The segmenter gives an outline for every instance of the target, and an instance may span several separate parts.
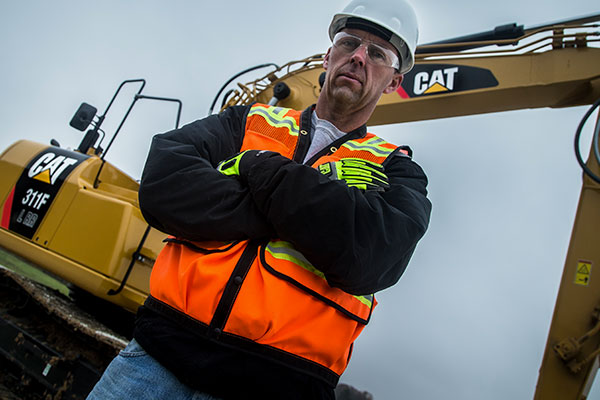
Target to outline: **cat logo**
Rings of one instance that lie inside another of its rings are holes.
[[[74,169],[90,156],[53,146],[45,149],[31,159],[23,171],[0,210],[0,226],[27,238],[32,239],[63,184]]]
[[[450,64],[423,64],[417,63],[413,69],[405,75],[401,85],[396,92],[403,98],[411,98],[423,96],[438,95],[447,95],[453,93],[492,87],[498,86],[498,82],[490,70],[482,68],[462,65]]]
[[[29,169],[28,174],[29,178],[34,179],[53,185],[63,172],[69,167],[76,164],[78,160],[74,158],[63,156],[65,155],[57,155],[52,152],[46,152],[41,155],[33,164]]]
[[[435,70],[430,73],[423,71],[416,74],[414,80],[414,88],[413,90],[416,95],[435,93],[446,91],[453,91],[455,75],[459,72],[459,67],[453,67],[440,70]]]

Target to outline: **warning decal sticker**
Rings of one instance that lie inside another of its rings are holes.
[[[589,285],[590,277],[591,273],[592,263],[588,261],[578,261],[577,266],[574,283],[578,285],[587,286]]]
[[[72,170],[89,156],[56,147],[49,147],[33,158],[24,170],[16,183],[2,208],[1,227],[12,231],[31,239],[34,235],[61,186]]]

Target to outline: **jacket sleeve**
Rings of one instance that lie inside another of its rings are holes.
[[[384,192],[364,192],[346,185],[341,181],[332,181],[308,166],[272,159],[252,168],[248,175],[248,184],[258,209],[263,213],[274,228],[278,237],[292,243],[313,265],[324,273],[330,285],[354,294],[370,294],[389,287],[396,283],[404,271],[419,239],[423,236],[428,226],[431,207],[426,191],[427,179],[422,169],[408,157],[394,156],[386,166],[385,171],[390,180],[390,188]]]
[[[215,169],[219,162],[239,152],[243,138],[245,117],[248,107],[232,107],[217,115],[213,115],[170,132],[156,135],[153,139],[144,169],[139,192],[140,207],[145,218],[151,225],[164,232],[192,240],[220,240],[225,241],[241,239],[270,237],[274,235],[273,228],[256,206],[246,186],[241,184],[239,180],[223,175]]]

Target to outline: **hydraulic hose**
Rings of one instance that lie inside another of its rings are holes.
[[[240,72],[231,77],[219,90],[212,103],[209,110],[208,115],[211,115],[214,109],[216,103],[220,95],[227,86],[227,85],[240,76],[246,73],[262,68],[272,66],[276,70],[280,69],[278,65],[273,63],[265,63],[251,67]]]
[[[595,157],[598,163],[600,164],[600,157],[599,142],[598,138],[600,135],[600,121],[597,121],[593,135],[593,148]]]
[[[583,160],[580,152],[579,143],[582,130],[587,120],[590,116],[600,105],[600,98],[593,103],[593,104],[588,110],[580,122],[576,132],[575,139],[574,138],[575,153],[577,160],[584,172],[592,179],[597,183],[600,183],[600,178],[591,171],[587,166]],[[598,137],[600,134],[600,123],[597,122],[594,130],[592,144],[594,155],[599,165],[600,163],[600,152],[598,146]]]

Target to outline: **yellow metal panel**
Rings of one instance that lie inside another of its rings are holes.
[[[131,215],[131,205],[121,201],[112,199],[90,190],[80,190],[75,197],[67,212],[63,214],[63,218],[60,225],[48,245],[49,249],[81,263],[107,276],[115,274],[118,267],[125,265],[127,261],[124,248],[126,231]],[[130,255],[135,249],[128,249]],[[138,235],[141,239],[143,228]]]
[[[147,292],[143,292],[134,289],[128,286],[119,294],[115,296],[107,296],[108,290],[116,288],[119,284],[117,280],[106,277],[84,266],[57,254],[49,251],[39,246],[33,244],[29,241],[0,228],[0,245],[14,253],[31,261],[41,268],[99,297],[120,305],[131,312],[135,312],[143,302],[147,296]]]
[[[15,254],[33,262],[42,268],[92,293],[133,311],[141,304],[149,292],[149,277],[152,263],[163,246],[162,240],[166,235],[152,228],[141,251],[145,261],[135,263],[124,290],[116,296],[108,296],[107,292],[118,287],[123,279],[147,227],[139,209],[137,194],[139,184],[121,171],[107,162],[103,167],[98,186],[94,188],[96,176],[102,162],[98,157],[92,156],[79,164],[69,175],[63,183],[31,240],[4,229],[0,229],[0,244]],[[0,171],[3,177],[0,192],[3,196],[3,203],[32,158],[50,146],[27,141],[19,141],[4,152],[0,158]]]

